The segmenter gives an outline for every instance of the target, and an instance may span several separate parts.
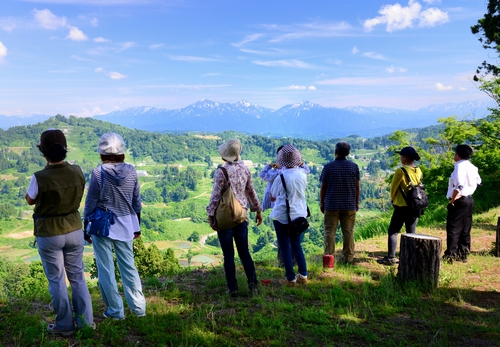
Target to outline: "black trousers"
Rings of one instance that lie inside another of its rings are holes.
[[[474,205],[474,200],[471,195],[468,197],[463,197],[455,201],[454,205],[448,204],[447,211],[448,209],[446,226],[447,238],[447,249],[444,254],[453,257],[459,256],[465,258],[470,251],[470,246],[471,242],[470,233],[472,225],[472,216]]]

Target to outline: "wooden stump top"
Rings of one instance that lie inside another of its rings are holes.
[[[438,237],[437,237],[429,235],[413,233],[407,233],[405,234],[401,234],[401,237],[408,237],[420,239],[433,240],[442,240]]]

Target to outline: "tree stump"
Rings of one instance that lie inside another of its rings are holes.
[[[441,263],[442,240],[437,237],[420,234],[411,233],[401,234],[401,241],[398,272],[397,278],[403,282],[416,281],[420,283],[426,288],[433,289],[437,287]]]
[[[499,216],[497,222],[496,237],[495,248],[495,252],[494,252],[496,257],[500,257],[500,218]]]

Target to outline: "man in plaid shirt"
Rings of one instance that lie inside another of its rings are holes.
[[[346,159],[350,152],[350,145],[346,142],[340,142],[336,144],[335,155],[335,160],[329,163],[324,167],[320,177],[321,186],[320,191],[320,207],[321,211],[324,215],[324,255],[334,255],[335,249],[336,230],[339,222],[342,230],[343,238],[343,257],[344,263],[353,264],[354,258],[354,227],[356,212],[358,208],[360,192],[360,173],[358,165]]]

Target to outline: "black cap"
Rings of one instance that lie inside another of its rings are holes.
[[[413,160],[420,160],[420,157],[414,148],[407,146],[409,147],[405,147],[399,151],[394,152],[396,153],[405,156]]]

